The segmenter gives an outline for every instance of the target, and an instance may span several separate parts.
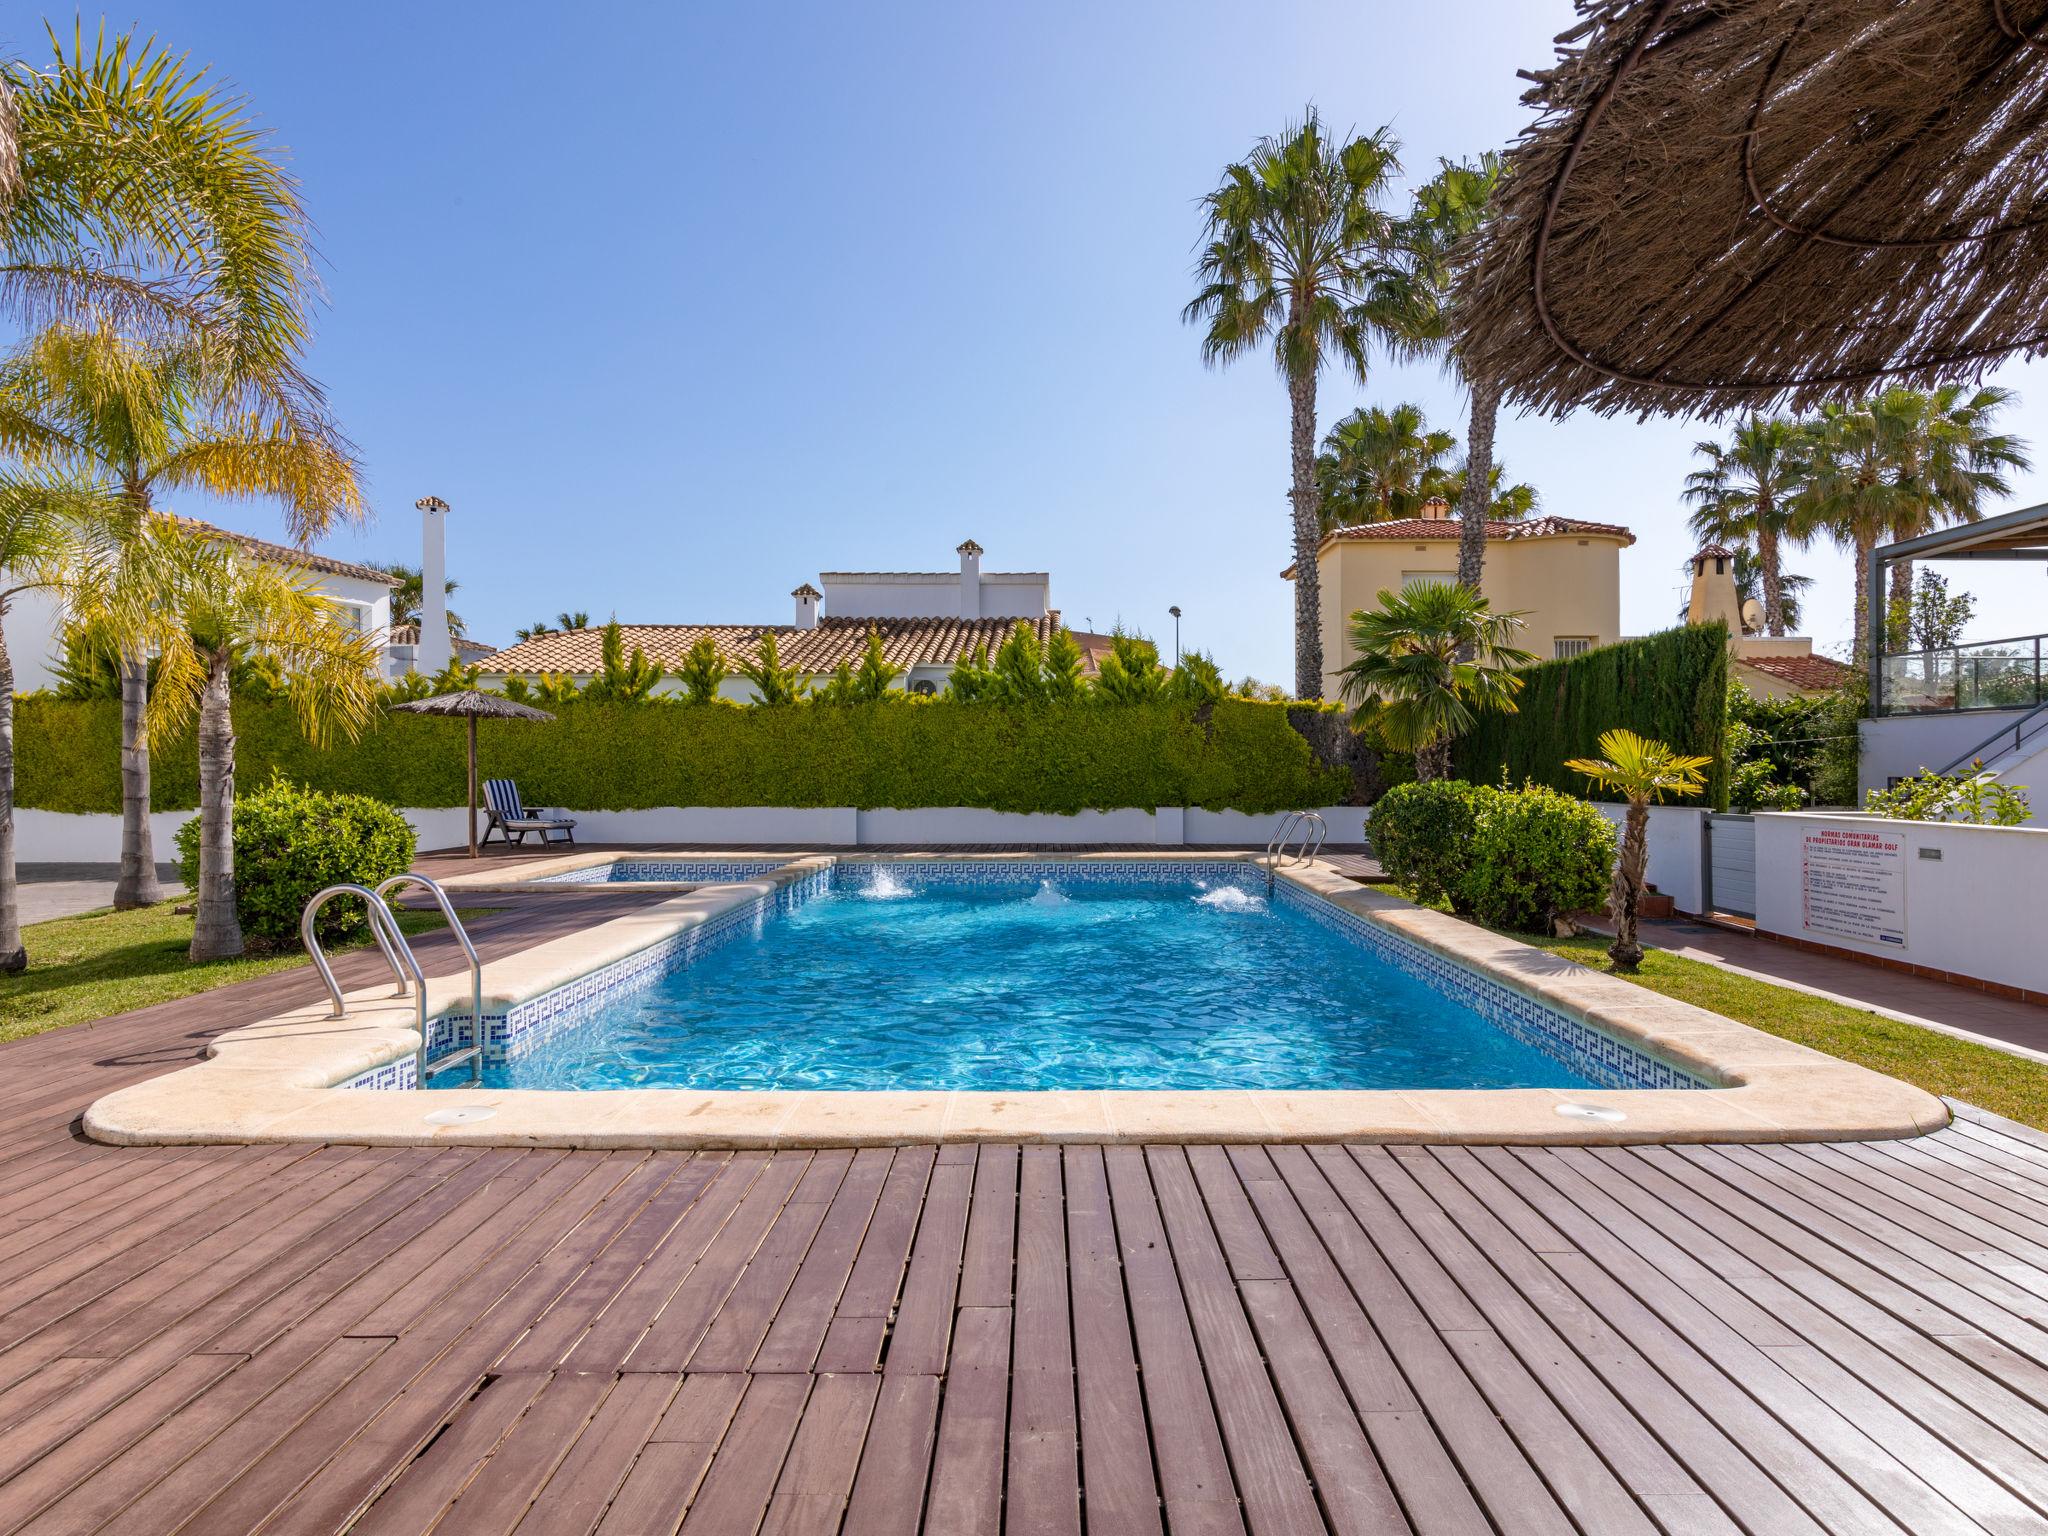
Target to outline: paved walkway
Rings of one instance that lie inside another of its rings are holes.
[[[18,866],[17,873],[21,923],[28,924],[81,914],[110,906],[119,870],[118,864],[78,863],[32,863]],[[183,882],[176,864],[159,864],[159,877],[168,896],[183,893]]]
[[[197,1058],[212,1035],[316,992],[302,971],[0,1046],[0,1532],[297,1532],[913,1536],[1352,1532],[1644,1536],[2048,1532],[2048,1139],[1982,1120],[1903,1143],[1610,1150],[1340,1146],[883,1148],[774,1154],[351,1147],[105,1148],[79,1139],[75,1118],[101,1092]],[[574,901],[516,895],[473,929],[488,959],[646,899],[622,890]],[[429,971],[458,968],[449,943],[419,941]],[[381,960],[345,956],[344,984],[368,983]]]
[[[2018,1002],[1975,989],[1812,952],[1716,926],[1681,920],[1641,924],[1643,943],[1912,1022],[2048,1056],[2048,1007]]]

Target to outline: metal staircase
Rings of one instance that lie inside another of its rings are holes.
[[[355,883],[334,884],[316,893],[303,908],[300,929],[303,945],[312,958],[333,1002],[329,1018],[346,1018],[345,998],[315,934],[315,916],[329,900],[345,894],[363,899],[373,935],[391,969],[397,986],[392,997],[415,996],[418,1039],[415,1087],[426,1088],[431,1077],[467,1063],[471,1084],[481,1083],[483,1017],[481,960],[443,887],[425,876],[408,873],[386,879],[374,889]],[[413,951],[399,928],[387,896],[409,885],[423,886],[434,898],[467,959],[471,975],[473,1044],[430,1060],[425,976]]]
[[[1277,869],[1311,861],[1319,855],[1327,839],[1328,829],[1323,817],[1313,810],[1299,810],[1289,813],[1283,818],[1266,848],[1265,862],[1269,895],[1274,890]]]

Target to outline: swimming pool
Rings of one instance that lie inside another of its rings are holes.
[[[549,886],[605,884],[685,883],[722,883],[753,879],[782,867],[787,859],[710,859],[638,858],[611,856],[559,873],[534,876],[527,884]]]
[[[1269,896],[1262,870],[1239,861],[1011,863],[961,860],[837,865],[788,884],[657,953],[486,1020],[486,1088],[949,1091],[1673,1087],[1699,1086],[1684,1073],[1283,883]],[[466,1017],[448,1028],[449,1044],[467,1038]]]

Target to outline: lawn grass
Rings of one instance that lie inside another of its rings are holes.
[[[126,911],[105,910],[33,924],[22,930],[31,963],[21,975],[0,976],[0,1042],[200,993],[251,978],[309,965],[309,957],[297,949],[194,964],[186,958],[195,920],[168,903]],[[445,926],[439,911],[398,910],[400,929],[410,936]],[[333,947],[331,953],[364,946],[367,940]],[[485,915],[486,910],[459,910],[464,919]]]
[[[1637,974],[1624,978],[1658,993],[1700,1006],[1759,1029],[2038,1128],[2048,1129],[2048,1066],[1852,1006],[1766,983],[1702,962],[1651,948]],[[1611,971],[1604,936],[1546,939],[1517,934],[1513,937],[1604,971]]]

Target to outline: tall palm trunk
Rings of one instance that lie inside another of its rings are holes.
[[[1499,388],[1491,378],[1482,377],[1471,380],[1465,479],[1459,503],[1460,537],[1458,564],[1458,584],[1474,591],[1481,591],[1488,515],[1490,511],[1493,448],[1499,403]]]
[[[1611,892],[1611,906],[1617,935],[1607,951],[1617,967],[1624,970],[1636,970],[1644,956],[1638,938],[1638,905],[1647,870],[1647,802],[1631,799],[1626,814],[1623,839],[1614,870]]]
[[[236,910],[233,851],[234,739],[229,686],[230,657],[221,651],[212,655],[200,706],[198,742],[201,829],[195,926],[189,954],[194,961],[233,957],[243,952],[244,942]]]
[[[1292,503],[1295,579],[1295,696],[1304,700],[1321,699],[1324,686],[1317,549],[1320,542],[1318,491],[1315,472],[1316,378],[1312,370],[1290,377]]]
[[[1452,742],[1448,737],[1416,750],[1414,756],[1415,770],[1418,781],[1425,782],[1450,778],[1452,774]]]
[[[13,727],[14,676],[4,637],[4,631],[0,631],[0,973],[16,973],[26,969],[27,959],[20,929],[14,829],[14,772]]]
[[[119,662],[121,689],[121,721],[122,837],[119,875],[112,899],[116,909],[136,908],[160,903],[165,897],[156,872],[151,820],[151,766],[149,752],[142,739],[148,696],[148,662],[139,656],[123,655]]]
[[[1875,540],[1867,534],[1859,530],[1853,537],[1853,578],[1855,587],[1852,659],[1859,669],[1869,661],[1869,571]]]
[[[1757,520],[1757,551],[1763,592],[1766,629],[1772,637],[1782,637],[1786,632],[1780,552],[1779,535],[1772,521],[1773,510],[1767,498],[1759,501]]]

